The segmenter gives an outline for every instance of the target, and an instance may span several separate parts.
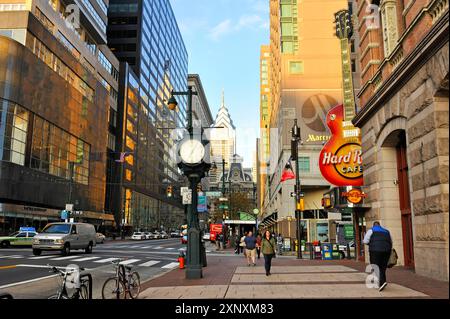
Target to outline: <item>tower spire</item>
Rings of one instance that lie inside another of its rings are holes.
[[[224,89],[222,89],[222,103],[221,107],[224,108],[225,108],[225,100],[224,93]]]

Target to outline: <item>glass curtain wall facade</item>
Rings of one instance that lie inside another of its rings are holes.
[[[135,229],[151,230],[162,227],[166,229],[178,228],[183,222],[184,215],[180,197],[177,190],[172,198],[166,198],[166,187],[171,185],[178,189],[181,176],[175,161],[170,155],[170,151],[174,146],[173,129],[186,126],[186,110],[187,98],[183,96],[176,97],[179,103],[177,111],[170,111],[166,105],[172,90],[184,92],[187,88],[187,52],[179,30],[169,0],[143,1],[110,1],[109,15],[108,42],[110,47],[122,63],[121,72],[125,75],[121,80],[121,91],[119,95],[123,95],[124,106],[119,106],[118,114],[123,127],[123,137],[118,142],[118,148],[127,153],[123,164],[121,186],[121,201],[118,205],[123,213],[120,222],[131,231]]]

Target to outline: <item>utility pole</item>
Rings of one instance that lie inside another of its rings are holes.
[[[297,228],[297,242],[298,246],[297,251],[297,259],[302,259],[301,242],[302,235],[301,214],[301,189],[299,173],[299,163],[298,150],[299,144],[301,137],[300,129],[297,124],[297,119],[294,120],[294,125],[291,132],[292,133],[291,148],[291,157],[293,161],[295,161],[296,170],[295,171],[295,192],[296,208],[295,213]]]

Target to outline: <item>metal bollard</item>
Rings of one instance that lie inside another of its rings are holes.
[[[314,258],[314,248],[312,242],[310,245],[310,260],[313,260]]]
[[[349,259],[350,261],[351,257],[351,252],[349,243],[347,243],[347,259]]]

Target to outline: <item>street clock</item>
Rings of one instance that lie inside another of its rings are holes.
[[[190,139],[183,141],[180,147],[180,156],[183,162],[189,165],[193,165],[201,163],[205,155],[205,148],[201,141],[193,139]]]

